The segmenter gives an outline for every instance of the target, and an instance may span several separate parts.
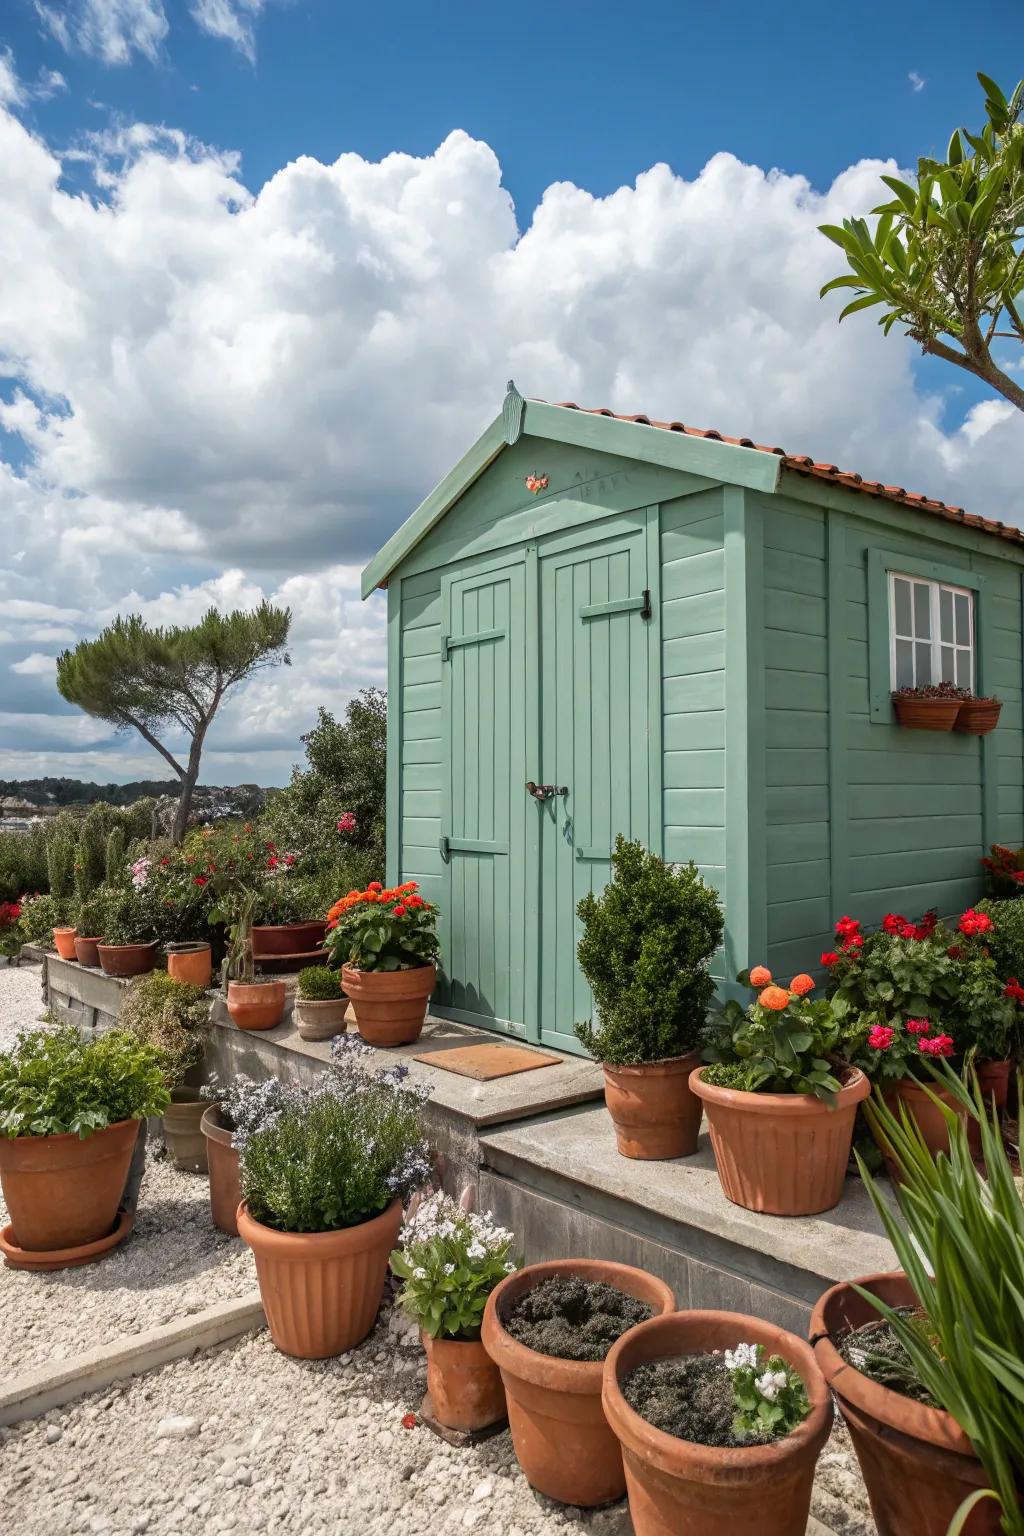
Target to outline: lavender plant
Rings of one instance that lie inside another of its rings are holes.
[[[391,1254],[391,1269],[403,1282],[398,1302],[432,1339],[443,1335],[458,1340],[478,1340],[487,1299],[491,1291],[518,1266],[513,1256],[514,1234],[494,1224],[489,1214],[469,1213],[443,1192],[430,1195],[410,1214],[399,1235],[400,1247]]]

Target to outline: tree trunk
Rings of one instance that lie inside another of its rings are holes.
[[[178,805],[176,809],[172,830],[172,842],[176,847],[181,844],[187,831],[194,790],[198,779],[201,756],[208,720],[196,732],[191,744],[187,768],[183,775]]]

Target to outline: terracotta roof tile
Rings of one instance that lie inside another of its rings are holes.
[[[586,408],[567,401],[558,403],[561,408],[576,410],[691,436],[714,440],[775,455],[782,461],[783,467],[795,473],[864,494],[912,507],[1017,544],[1024,544],[1024,531],[1011,525],[966,512],[962,509],[905,489],[866,479],[856,472],[840,470],[836,465],[816,461],[806,455],[790,455],[783,448],[760,444],[748,437],[738,438],[725,435],[714,429],[702,429],[686,425],[680,421],[656,421],[643,414],[623,415],[606,408]]]

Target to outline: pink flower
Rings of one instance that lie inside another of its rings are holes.
[[[890,1048],[894,1038],[894,1030],[889,1026],[876,1025],[870,1030],[867,1040],[868,1046],[876,1050],[882,1051]]]
[[[342,833],[349,833],[356,830],[357,822],[355,815],[351,812],[347,812],[342,814],[337,823],[337,830]]]
[[[927,1035],[931,1027],[928,1019],[907,1019],[906,1024],[907,1031],[914,1035]]]
[[[945,1034],[941,1034],[930,1038],[923,1038],[918,1041],[918,1047],[920,1051],[933,1057],[951,1057],[954,1053],[954,1042],[951,1036]]]

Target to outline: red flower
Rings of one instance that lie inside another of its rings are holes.
[[[894,1030],[888,1026],[876,1025],[870,1031],[867,1040],[868,1046],[875,1050],[886,1050],[891,1047],[894,1037]]]
[[[194,877],[193,882],[196,885],[202,887],[208,883],[207,877],[201,875]]]
[[[405,905],[410,908],[419,908],[425,905],[424,899],[416,893],[407,898]]]
[[[276,851],[276,844],[272,841],[267,841],[265,845],[267,851],[272,852]]]
[[[947,954],[949,958],[958,959],[962,957],[963,953],[963,948],[959,945],[952,945],[947,948]]]
[[[285,855],[284,862],[287,867],[291,867],[295,861],[295,855],[290,853]]]
[[[882,930],[889,934],[897,934],[901,936],[906,936],[905,931],[909,925],[904,917],[895,913],[889,913],[882,920]]]
[[[841,946],[844,953],[856,953],[862,948],[864,941],[862,936],[857,933],[853,933],[845,940]]]
[[[368,884],[367,891],[375,893],[380,892],[383,888],[381,882],[377,881],[373,881]]]
[[[170,859],[167,857],[163,857],[160,861],[161,866],[166,866],[170,864]]]
[[[990,917],[986,914],[977,912],[974,908],[968,908],[961,917],[958,925],[959,931],[968,936],[976,936],[990,931],[994,926]]]
[[[212,872],[216,872],[217,866],[215,862],[210,861],[207,866],[208,870]]]
[[[906,1024],[907,1031],[914,1035],[926,1035],[930,1030],[931,1027],[929,1019],[907,1019]]]
[[[951,1036],[945,1034],[941,1034],[930,1038],[919,1039],[918,1044],[919,1051],[933,1057],[951,1057],[954,1053],[954,1042]]]
[[[344,833],[353,832],[356,828],[357,822],[354,813],[347,812],[342,814],[337,823],[337,831]]]
[[[1008,981],[1004,989],[1004,995],[1020,1004],[1024,1002],[1024,986],[1021,986],[1015,977],[1011,977]]]
[[[267,869],[274,869],[278,867],[279,861],[275,855],[271,855],[267,861]]]
[[[834,951],[821,953],[820,960],[821,965],[827,967],[831,967],[839,963],[840,955]]]
[[[850,938],[858,934],[861,926],[860,921],[847,916],[843,916],[835,924],[835,933],[842,938]]]
[[[417,1415],[413,1412],[408,1412],[401,1418],[401,1424],[404,1429],[410,1430],[416,1427],[418,1422]]]
[[[392,914],[399,917],[404,916],[407,909],[405,905],[401,903],[397,903],[392,909]]]

